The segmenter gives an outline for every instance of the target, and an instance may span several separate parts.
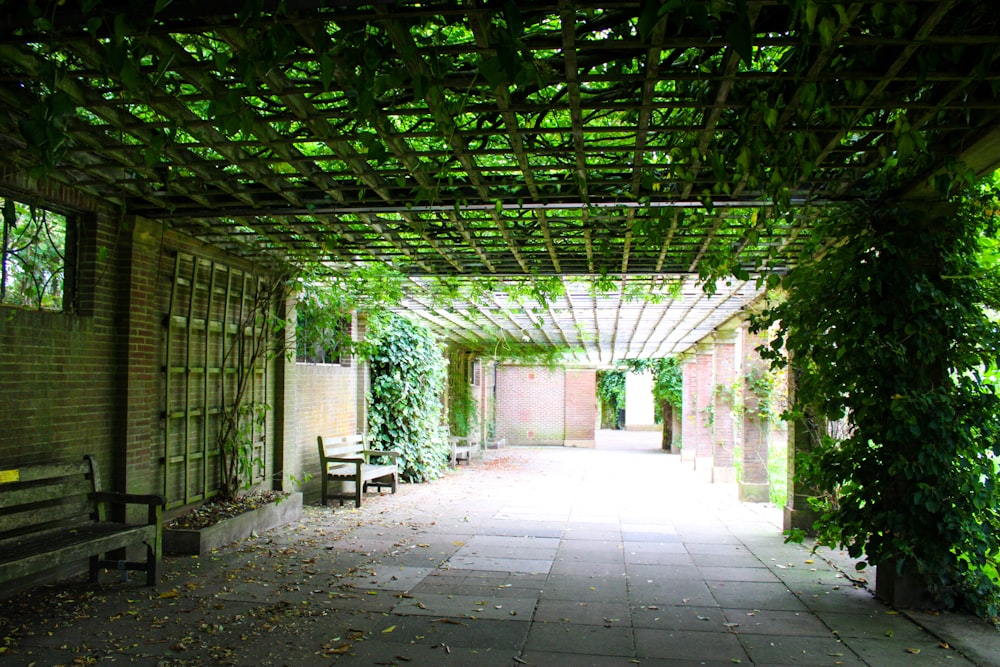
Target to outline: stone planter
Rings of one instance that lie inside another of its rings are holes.
[[[163,529],[163,553],[174,554],[201,555],[220,547],[250,536],[255,532],[261,533],[281,525],[298,520],[302,512],[302,493],[296,492],[279,500],[268,503],[248,512],[229,518],[202,529]]]
[[[893,607],[908,609],[921,609],[934,606],[934,601],[927,588],[926,580],[917,571],[912,562],[906,562],[900,572],[895,561],[888,561],[879,565],[876,569],[876,582],[875,593],[877,597]]]

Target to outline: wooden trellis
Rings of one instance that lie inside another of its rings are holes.
[[[252,337],[254,322],[247,323],[262,283],[259,277],[212,260],[179,252],[176,257],[168,316],[166,322],[165,370],[164,487],[170,508],[204,500],[217,494],[220,477],[220,460],[217,436],[223,411],[231,409],[237,372],[247,361],[236,354],[240,337]],[[266,429],[253,432],[251,483],[258,483],[266,477]],[[268,395],[267,357],[257,360],[247,401],[267,403]]]

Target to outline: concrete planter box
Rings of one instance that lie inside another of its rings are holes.
[[[198,529],[163,529],[163,552],[170,554],[202,555],[220,547],[250,536],[255,532],[260,533],[284,524],[298,520],[302,512],[302,493],[296,492],[279,500],[261,506],[254,510],[226,519],[206,528]]]

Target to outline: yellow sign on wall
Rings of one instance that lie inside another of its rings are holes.
[[[10,483],[20,481],[19,470],[15,469],[13,470],[0,470],[0,484],[5,483]]]

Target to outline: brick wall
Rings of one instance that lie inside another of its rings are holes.
[[[0,168],[0,187],[7,194],[75,215],[81,218],[78,264],[77,309],[71,313],[39,312],[0,306],[0,377],[3,381],[3,409],[0,413],[0,469],[42,461],[77,460],[85,454],[94,454],[102,468],[105,487],[142,493],[163,491],[163,408],[164,322],[169,304],[174,258],[178,250],[209,256],[241,268],[239,261],[196,241],[167,231],[157,223],[121,217],[101,209],[101,204],[51,186],[31,194],[26,182]],[[269,466],[273,465],[273,451],[268,449]],[[268,443],[276,442],[273,432],[268,434]]]
[[[354,361],[351,366],[340,366],[325,364],[295,364],[294,405],[288,407],[297,432],[294,442],[289,442],[286,454],[286,464],[291,469],[287,471],[301,482],[308,476],[312,478],[300,487],[307,502],[320,499],[320,471],[317,446],[317,436],[321,435],[327,437],[347,435],[364,431],[364,424],[359,426],[356,397],[358,392],[359,367],[363,369],[364,365]]]
[[[499,366],[497,376],[496,399],[496,425],[497,437],[506,439],[508,445],[562,445],[566,437],[565,389],[566,374],[563,369],[550,370],[546,368],[522,366],[506,366]]]
[[[117,249],[117,226],[111,217],[94,213],[97,207],[79,195],[51,185],[42,188],[42,198],[33,198],[25,180],[0,166],[0,181],[6,194],[63,211],[91,212],[80,217],[78,307],[74,313],[38,312],[0,305],[0,379],[3,389],[0,417],[0,469],[41,462],[80,460],[86,453],[96,455],[108,486],[121,486],[123,465],[116,456],[125,449],[119,435],[125,417],[123,384],[124,360],[128,343],[118,287],[119,255],[101,249]]]

